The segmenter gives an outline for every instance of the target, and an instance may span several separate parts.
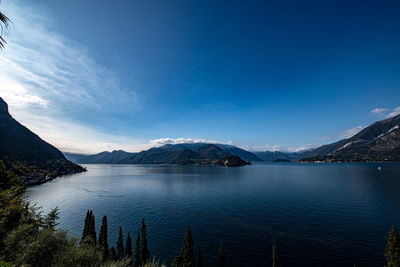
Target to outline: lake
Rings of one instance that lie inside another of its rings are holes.
[[[134,242],[141,219],[145,218],[148,230],[149,248],[152,255],[168,263],[179,253],[187,224],[191,225],[197,256],[197,248],[201,247],[205,266],[216,266],[219,245],[222,241],[226,249],[228,266],[271,266],[271,246],[274,240],[278,247],[278,266],[377,266],[384,266],[385,237],[393,225],[400,227],[400,163],[305,164],[285,163],[257,163],[253,165],[233,168],[205,165],[84,165],[88,172],[59,178],[48,183],[28,188],[26,193],[27,199],[43,207],[44,212],[58,206],[60,211],[59,227],[68,230],[71,235],[81,235],[86,211],[92,209],[96,217],[96,231],[99,232],[102,216],[107,214],[109,245],[115,245],[119,226],[123,227],[124,237],[129,230]]]

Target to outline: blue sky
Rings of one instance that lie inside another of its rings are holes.
[[[282,150],[293,151],[332,142],[353,134],[373,122],[400,112],[400,1],[166,1],[36,0],[3,0],[0,9],[14,22],[9,31],[7,48],[0,53],[0,94],[9,104],[13,116],[44,138],[64,151],[92,153],[104,150],[121,149],[135,151],[166,143],[193,141],[211,141],[229,143],[253,150]]]

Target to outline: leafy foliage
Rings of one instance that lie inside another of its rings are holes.
[[[389,235],[387,238],[387,244],[385,252],[385,256],[387,261],[387,267],[399,267],[400,265],[400,237],[398,232],[395,227],[392,227],[392,229],[389,233]]]
[[[6,43],[6,42],[3,36],[5,35],[3,34],[7,31],[8,25],[9,27],[10,22],[9,18],[6,16],[1,12],[0,13],[0,49],[4,48],[4,46]]]

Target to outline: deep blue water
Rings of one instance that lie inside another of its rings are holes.
[[[98,231],[103,214],[108,216],[109,244],[115,245],[118,228],[121,224],[125,235],[129,231],[135,240],[141,219],[145,218],[148,228],[149,247],[152,255],[168,263],[179,253],[187,223],[191,226],[196,249],[201,246],[206,266],[216,266],[219,243],[223,242],[226,249],[228,266],[271,266],[271,246],[274,238],[278,246],[279,266],[354,266],[384,266],[385,237],[393,224],[400,228],[400,163],[384,163],[321,164],[263,163],[236,168],[202,165],[181,166],[175,165],[85,165],[89,172],[56,179],[49,183],[27,189],[27,198],[43,207],[45,212],[58,205],[60,212],[59,227],[69,230],[70,235],[81,235],[86,210],[92,209],[96,216],[96,226]],[[377,166],[382,166],[381,172]]]

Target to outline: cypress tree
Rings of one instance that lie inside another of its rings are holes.
[[[132,252],[132,243],[129,231],[128,234],[126,241],[125,250],[125,254],[127,258],[132,258],[133,253]]]
[[[276,246],[275,241],[272,246],[272,267],[277,267],[277,244]]]
[[[119,231],[117,243],[117,257],[119,260],[123,259],[125,255],[124,246],[122,230],[122,228],[120,225]]]
[[[222,242],[221,242],[219,250],[218,267],[226,267],[226,261],[225,250],[223,246]]]
[[[194,267],[195,265],[194,250],[194,244],[193,239],[191,233],[190,225],[188,225],[183,241],[183,246],[179,255],[175,257],[173,261],[171,266],[174,267]]]
[[[117,259],[116,251],[114,247],[112,246],[109,251],[109,260],[112,261],[116,261]]]
[[[203,266],[202,263],[202,255],[201,250],[199,247],[198,254],[197,263],[197,267],[202,267]]]
[[[88,231],[90,222],[89,209],[86,214],[84,225],[84,226],[81,239],[81,244],[84,241],[88,234]]]
[[[93,213],[91,210],[91,216],[92,214],[90,222],[90,228],[89,237],[90,235],[92,245],[96,246],[96,242],[97,236],[96,238],[95,223],[95,218]]]
[[[194,244],[191,232],[190,225],[188,225],[186,233],[184,237],[182,255],[183,263],[183,267],[193,267],[195,266],[194,249]]]
[[[147,263],[150,259],[150,254],[148,249],[147,240],[147,234],[145,221],[143,218],[142,222],[141,231],[141,258],[142,264]]]
[[[134,264],[133,266],[136,267],[138,267],[142,265],[141,256],[141,244],[140,231],[138,230],[137,236],[135,244]]]
[[[109,254],[108,243],[107,224],[107,216],[103,216],[102,223],[99,235],[98,243],[98,247],[102,254],[103,260],[104,262],[108,260]]]
[[[394,228],[396,227],[392,226],[392,230],[389,232],[389,236],[385,239],[387,239],[387,245],[385,251],[385,255],[387,263],[386,267],[399,267],[400,265],[400,237],[398,231]]]

